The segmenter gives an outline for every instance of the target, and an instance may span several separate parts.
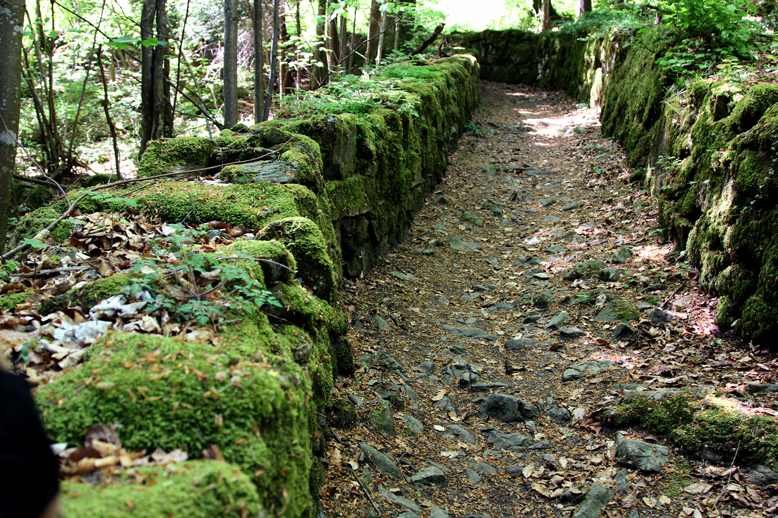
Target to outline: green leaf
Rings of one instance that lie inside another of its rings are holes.
[[[45,247],[49,246],[33,238],[27,238],[23,240],[23,242],[34,248],[42,249],[43,248],[47,248]]]

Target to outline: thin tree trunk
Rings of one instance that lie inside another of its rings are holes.
[[[254,0],[254,14],[253,18],[254,30],[254,96],[254,120],[255,124],[262,121],[264,111],[263,107],[264,101],[264,86],[263,31],[263,13],[262,0]]]
[[[279,9],[280,0],[274,0],[273,5],[273,31],[271,45],[270,73],[264,107],[263,120],[268,120],[273,97],[273,90],[276,78],[278,66],[278,40],[280,28],[279,13]]]
[[[153,139],[154,114],[154,99],[153,48],[149,46],[142,46],[141,53],[141,137],[139,157],[144,153],[149,141]],[[141,39],[145,40],[153,36],[153,27],[156,4],[156,0],[144,0],[140,23]]]
[[[356,41],[356,21],[358,13],[359,6],[355,4],[354,11],[354,16],[352,22],[352,28],[350,40],[349,50],[350,52],[346,68],[346,73],[349,74],[351,73],[353,66],[353,50],[355,49]]]
[[[296,60],[298,62],[295,73],[295,86],[298,90],[302,88],[302,68],[299,63],[300,45],[302,41],[301,15],[300,12],[300,0],[296,0],[295,21],[297,41],[295,46]]]
[[[182,23],[181,34],[178,44],[179,51],[176,69],[176,76],[174,98],[171,106],[171,110],[174,114],[177,106],[178,90],[181,84],[180,80],[181,64],[183,58],[183,43],[185,40],[185,32],[190,10],[190,4],[191,0],[187,0],[185,14]],[[112,72],[112,80],[115,81],[115,77]],[[113,63],[112,65],[112,71],[113,69]]]
[[[339,63],[341,54],[338,33],[338,21],[336,17],[330,19],[328,26],[329,26],[329,36],[330,48],[332,52],[327,55],[330,57],[330,68],[331,70],[337,67]]]
[[[576,8],[576,15],[577,19],[582,18],[586,13],[591,12],[592,8],[591,0],[578,0]]]
[[[324,21],[317,21],[316,28],[316,40],[314,44],[314,55],[316,63],[313,67],[312,74],[312,78],[310,87],[313,91],[321,86],[321,79],[326,73],[323,74],[323,69],[327,69],[327,62],[324,53],[321,49],[325,44],[325,26]],[[326,15],[326,0],[317,0],[318,9],[317,14],[320,20]]]
[[[101,56],[102,52],[102,46],[99,46],[97,53],[97,63],[100,73],[101,82],[103,87],[104,97],[103,105],[107,123],[112,140],[115,158],[116,172],[119,179],[123,179],[120,170],[120,153],[118,145],[118,141],[115,124],[112,119],[109,108],[110,104],[108,93],[108,87],[103,65]]]
[[[339,64],[341,64],[348,52],[347,49],[347,35],[348,31],[347,22],[347,18],[342,13],[340,16],[339,39],[339,47],[340,53],[338,59]]]
[[[372,0],[371,2],[369,27],[368,34],[368,40],[366,52],[366,61],[365,66],[369,66],[372,52],[375,47],[375,43],[373,39],[378,33],[380,29],[380,23],[381,17],[380,4],[378,0]]]
[[[387,15],[386,11],[381,13],[380,28],[380,34],[378,40],[378,45],[376,59],[376,67],[380,66],[380,63],[383,51],[384,36],[387,19]]]
[[[542,0],[542,30],[545,31],[550,29],[551,25],[551,5],[550,0]]]
[[[236,125],[238,121],[237,98],[237,27],[236,0],[224,0],[224,56],[223,79],[224,114],[224,123],[226,128],[231,128]]]
[[[8,219],[11,207],[11,195],[16,153],[20,114],[21,67],[22,32],[20,28],[24,25],[25,0],[3,0],[3,9],[0,13],[0,37],[4,43],[3,50],[0,54],[0,100],[0,116],[2,120],[0,126],[0,255],[5,249],[6,238],[8,227]]]

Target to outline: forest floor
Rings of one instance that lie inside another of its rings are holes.
[[[626,390],[709,388],[744,414],[778,415],[777,397],[747,394],[749,384],[776,384],[777,361],[752,346],[720,333],[714,324],[716,299],[699,291],[695,270],[676,261],[672,246],[659,241],[656,206],[640,186],[628,182],[628,170],[621,147],[601,135],[597,114],[564,94],[520,86],[481,82],[482,101],[473,126],[451,158],[447,176],[416,217],[402,245],[364,278],[347,281],[341,294],[351,317],[350,339],[359,366],[355,377],[339,379],[332,396],[355,403],[358,418],[347,426],[333,429],[328,456],[329,471],[321,493],[326,516],[405,516],[459,517],[570,516],[651,517],[766,516],[776,511],[776,489],[754,484],[748,469],[732,463],[683,452],[646,431],[605,429],[593,416],[598,409],[617,402]],[[628,468],[616,461],[616,445],[625,438],[670,445],[668,460],[657,474]],[[576,304],[598,287],[640,310],[630,329],[597,319],[607,301],[604,296]],[[522,416],[508,423],[479,412],[487,397],[496,393],[517,397]],[[566,272],[586,260],[602,260],[615,270],[565,281]],[[603,370],[583,372],[579,379],[562,382],[564,370],[594,360]],[[582,492],[603,485],[602,505],[580,505]]]

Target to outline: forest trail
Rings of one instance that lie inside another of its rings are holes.
[[[698,291],[695,272],[677,265],[670,245],[662,245],[655,234],[657,209],[644,191],[628,181],[628,169],[619,145],[601,136],[596,113],[563,94],[528,87],[481,82],[482,103],[473,126],[451,158],[447,176],[416,217],[402,246],[362,279],[347,281],[341,294],[351,318],[350,338],[359,367],[355,377],[339,379],[332,397],[356,403],[357,420],[343,427],[343,413],[330,412],[329,469],[321,494],[326,516],[485,517],[546,516],[674,517],[685,516],[761,516],[776,500],[727,462],[711,463],[687,457],[664,440],[630,428],[617,433],[591,418],[597,410],[619,401],[625,391],[713,387],[738,406],[775,412],[776,399],[742,393],[747,383],[775,383],[772,372],[760,370],[757,353],[731,339],[714,336],[715,299]],[[615,459],[621,439],[658,443],[650,455],[660,468],[658,473],[630,468]],[[631,313],[636,317],[626,327],[613,320]],[[581,493],[591,489],[592,501],[579,507]],[[564,278],[573,267],[581,264],[579,279]]]

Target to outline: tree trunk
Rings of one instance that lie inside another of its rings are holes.
[[[238,123],[237,94],[237,24],[238,20],[236,11],[237,5],[236,0],[224,0],[224,55],[223,78],[224,116],[224,124],[226,128],[231,128]]]
[[[254,120],[255,124],[262,121],[264,111],[263,107],[264,103],[264,74],[263,69],[264,65],[263,52],[263,15],[262,0],[254,0],[254,15],[253,17],[254,31]]]
[[[366,61],[365,66],[369,66],[372,52],[377,42],[371,38],[373,38],[379,33],[381,16],[379,0],[372,0],[370,11],[370,19],[368,35],[368,40],[366,52]]]
[[[550,0],[542,0],[542,30],[545,31],[549,30],[551,26],[551,5]]]
[[[582,18],[586,13],[591,12],[592,8],[591,0],[577,0],[576,15],[577,19]]]
[[[141,137],[139,159],[144,152],[149,141],[156,138],[152,135],[155,117],[154,102],[153,47],[147,46],[142,46],[141,53]],[[153,36],[154,15],[156,8],[156,0],[144,0],[141,16],[140,32],[142,41]]]
[[[319,20],[316,25],[316,41],[314,45],[314,56],[317,64],[313,66],[311,86],[312,90],[321,86],[322,77],[326,76],[326,72],[322,71],[327,69],[327,62],[323,51],[319,49],[325,46],[325,25],[323,19],[326,15],[326,0],[318,0],[318,13]]]
[[[170,60],[165,58],[170,52],[170,44],[171,36],[167,17],[166,0],[157,0],[157,38],[162,44],[155,47],[155,58],[158,64],[158,68],[161,75],[158,80],[158,88],[159,96],[157,100],[157,104],[160,115],[161,123],[160,133],[162,137],[169,138],[173,138],[174,123],[174,119],[170,87]]]
[[[378,39],[378,45],[376,57],[376,66],[380,66],[381,57],[382,57],[384,41],[384,37],[387,21],[387,14],[385,10],[381,15],[379,28],[380,32]]]
[[[264,108],[263,120],[268,120],[273,97],[273,90],[276,78],[278,66],[278,41],[280,26],[279,16],[280,4],[280,0],[274,0],[273,5],[273,30],[271,46],[270,72],[265,101]]]
[[[20,115],[21,66],[22,31],[19,29],[24,26],[25,0],[2,0],[0,4],[3,8],[0,12],[0,39],[4,42],[3,51],[0,55],[0,101],[0,116],[3,120],[0,124],[0,254],[4,252],[7,232],[8,217],[10,212],[11,190],[15,166],[16,146]]]

